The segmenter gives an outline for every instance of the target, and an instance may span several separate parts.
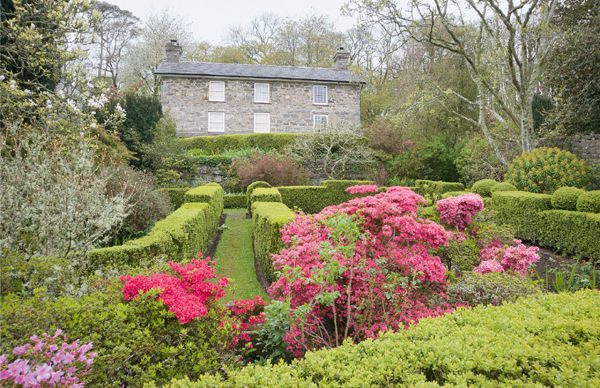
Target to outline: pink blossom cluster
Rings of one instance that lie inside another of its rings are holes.
[[[244,344],[248,349],[253,347],[249,333],[254,328],[258,325],[265,322],[263,311],[266,304],[260,296],[256,296],[254,299],[233,301],[230,305],[227,306],[230,313],[231,320],[225,319],[222,323],[223,326],[229,323],[229,325],[236,333],[230,344],[231,346],[235,346],[239,344]]]
[[[98,353],[88,353],[92,348],[92,344],[80,345],[77,340],[70,344],[66,342],[66,335],[59,339],[62,334],[62,330],[58,329],[53,337],[45,333],[40,338],[35,335],[30,337],[34,344],[28,344],[14,348],[13,352],[21,357],[9,364],[4,355],[0,355],[0,385],[7,386],[39,387],[43,386],[84,387],[84,379],[90,371],[91,366]]]
[[[376,185],[356,185],[348,187],[347,187],[345,191],[351,193],[349,194],[370,193],[374,193],[378,191],[378,186]]]
[[[160,289],[159,300],[169,307],[169,311],[173,312],[182,324],[188,322],[193,319],[202,317],[208,314],[209,305],[216,300],[223,297],[228,280],[222,277],[218,282],[214,283],[209,280],[217,277],[215,270],[207,260],[192,259],[190,263],[183,265],[169,261],[169,265],[178,276],[173,276],[163,273],[159,273],[148,276],[141,275],[133,277],[124,275],[120,280],[125,282],[123,289],[124,300],[134,299],[143,293],[153,289]]]
[[[514,240],[516,246],[509,246],[501,247],[498,243],[494,243],[480,251],[481,264],[472,271],[482,274],[492,272],[502,272],[507,271],[522,276],[527,276],[527,269],[541,258],[538,253],[539,248],[535,246],[528,247],[522,244],[521,240]]]
[[[272,258],[274,267],[281,275],[268,291],[274,299],[289,300],[293,318],[291,328],[284,338],[296,357],[311,349],[337,346],[347,337],[357,341],[378,336],[381,331],[403,328],[419,319],[452,311],[450,306],[436,306],[431,303],[431,296],[445,294],[446,270],[439,257],[430,255],[427,249],[446,245],[453,234],[435,222],[417,218],[416,209],[426,201],[407,187],[391,187],[385,192],[328,207],[314,216],[301,215],[282,229],[283,250]],[[359,232],[338,235],[340,228],[333,223],[351,220]],[[303,311],[309,308],[310,314],[294,314],[294,310]]]
[[[474,216],[485,207],[480,195],[472,193],[468,193],[457,196],[437,201],[437,209],[440,215],[441,221],[445,224],[460,231],[464,231],[471,222],[473,216]]]

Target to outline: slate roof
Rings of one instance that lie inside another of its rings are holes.
[[[356,76],[350,71],[343,71],[332,68],[301,67],[285,66],[260,65],[238,64],[210,63],[194,62],[162,62],[155,72],[155,74],[164,75],[169,75],[217,77],[251,78],[258,79],[298,80],[313,81],[351,83],[366,83],[364,80]]]

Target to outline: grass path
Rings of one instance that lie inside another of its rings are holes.
[[[213,258],[216,262],[216,271],[219,277],[224,277],[228,278],[230,282],[225,297],[221,300],[225,303],[232,300],[251,299],[258,295],[262,297],[265,301],[271,300],[257,281],[254,263],[254,256],[252,246],[252,219],[246,219],[246,209],[226,209],[224,213],[227,215],[225,223],[226,228],[223,231]]]

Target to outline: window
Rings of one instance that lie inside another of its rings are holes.
[[[254,113],[254,132],[259,133],[266,133],[270,132],[270,114],[268,113]]]
[[[323,128],[327,126],[328,122],[328,115],[319,114],[315,114],[314,116],[313,114],[313,127],[317,130],[323,129]]]
[[[313,88],[313,104],[324,105],[328,104],[327,93],[327,86],[319,85],[315,85]]]
[[[267,83],[255,83],[254,86],[254,102],[257,103],[269,103],[270,91],[270,85]]]
[[[225,101],[225,82],[223,81],[211,81],[209,84],[209,101]]]
[[[225,131],[224,120],[224,112],[208,112],[208,132],[223,132]]]

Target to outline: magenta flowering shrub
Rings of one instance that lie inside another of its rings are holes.
[[[508,271],[523,277],[527,276],[527,269],[533,264],[538,261],[540,257],[537,252],[539,248],[535,246],[527,247],[520,240],[514,239],[515,246],[501,246],[496,242],[487,247],[482,249],[480,253],[481,260],[481,264],[473,269],[474,272],[483,274],[491,272],[501,272]]]
[[[446,270],[439,257],[430,255],[428,249],[446,245],[452,234],[435,222],[418,218],[416,214],[417,207],[425,203],[424,198],[405,187],[391,187],[385,192],[325,208],[316,215],[301,215],[282,229],[283,250],[273,257],[274,267],[280,275],[268,291],[274,299],[289,301],[292,313],[291,326],[284,339],[296,357],[311,349],[339,346],[346,337],[356,341],[377,337],[381,331],[401,329],[423,317],[436,316],[453,310],[449,305],[439,306],[431,303],[432,296],[445,296]]]
[[[229,283],[225,277],[215,283],[208,281],[217,277],[215,270],[210,265],[208,260],[193,259],[190,263],[184,266],[169,260],[169,265],[178,276],[177,277],[162,273],[154,274],[150,276],[141,275],[133,277],[128,275],[120,278],[124,282],[123,293],[125,300],[135,299],[139,295],[152,289],[160,289],[159,300],[169,307],[169,311],[173,312],[182,324],[188,322],[193,319],[205,316],[211,303],[223,297],[225,293],[225,286]]]
[[[347,187],[345,191],[351,193],[349,194],[370,193],[374,193],[378,191],[378,186],[376,185],[357,185],[353,186]]]
[[[473,193],[469,193],[437,201],[437,209],[440,215],[441,221],[446,225],[461,231],[465,230],[471,222],[472,218],[485,207],[481,196]]]
[[[38,387],[45,386],[70,387],[83,387],[85,382],[84,378],[90,371],[91,366],[97,353],[88,353],[92,348],[92,344],[80,345],[77,340],[70,344],[66,342],[66,335],[61,340],[62,330],[58,329],[53,337],[45,333],[40,338],[34,335],[30,338],[33,344],[28,344],[14,348],[13,352],[21,357],[9,364],[4,355],[0,355],[0,386],[9,386]]]
[[[236,333],[231,341],[230,346],[234,347],[243,344],[243,347],[249,349],[253,348],[249,332],[257,328],[257,325],[264,323],[265,319],[263,311],[266,304],[260,296],[256,296],[254,299],[233,301],[228,307],[230,315],[222,320],[222,326],[227,325]]]

